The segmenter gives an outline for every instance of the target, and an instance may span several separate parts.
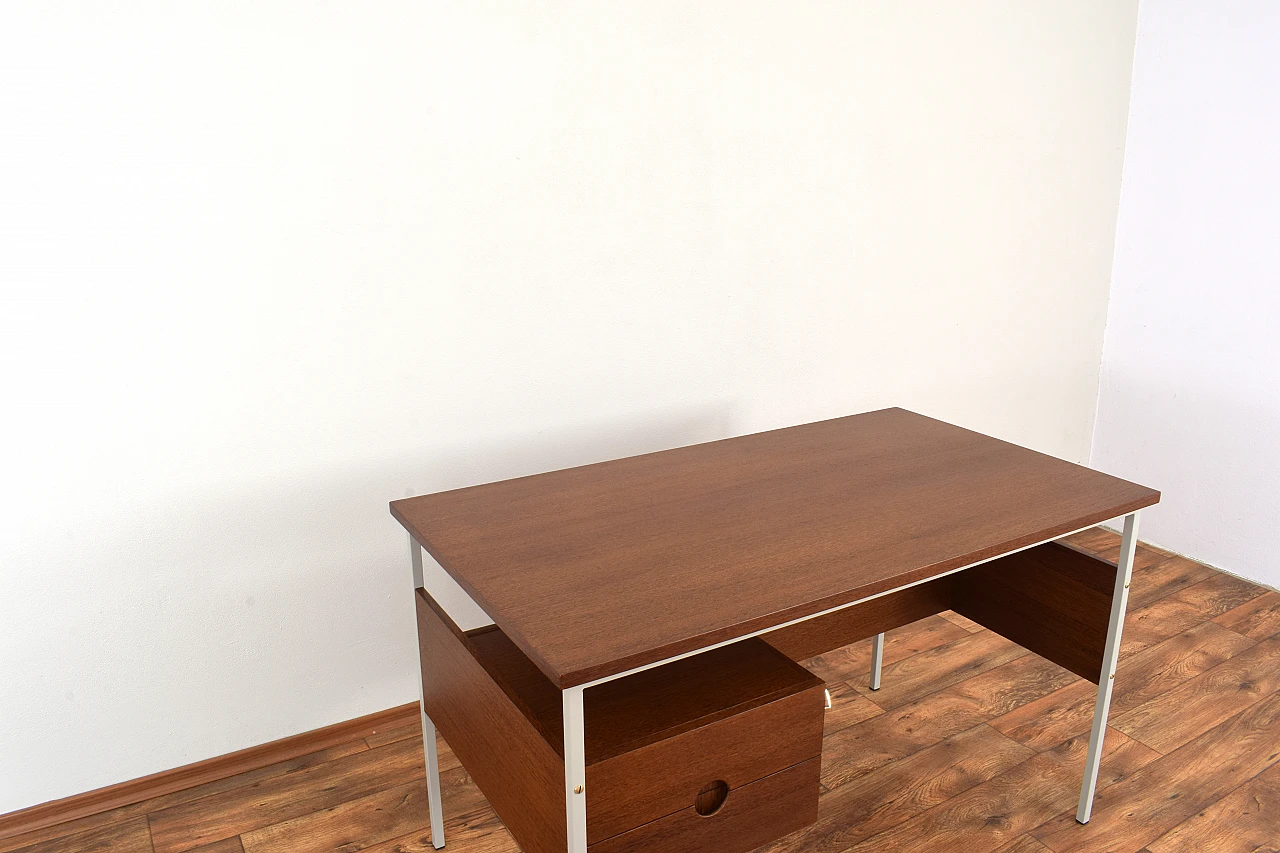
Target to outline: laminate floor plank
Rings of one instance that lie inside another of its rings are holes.
[[[1256,640],[1266,639],[1280,633],[1280,593],[1269,590],[1261,595],[1215,618],[1216,623]]]
[[[1126,617],[1121,639],[1120,661],[1124,660],[1144,649],[1157,644],[1186,631],[1212,618],[1199,609],[1195,604],[1182,600],[1179,593],[1161,598],[1143,607],[1130,610]]]
[[[880,690],[873,691],[868,684],[851,683],[853,687],[885,710],[897,708],[949,686],[973,677],[1029,654],[1027,650],[989,631],[965,635],[945,644],[931,648],[883,667]]]
[[[1273,638],[1253,646],[1151,701],[1111,717],[1111,726],[1163,753],[1168,753],[1215,727],[1237,713],[1280,690],[1280,638]]]
[[[1254,645],[1253,641],[1211,622],[1204,622],[1183,633],[1120,660],[1113,692],[1110,720],[1149,702]],[[1092,724],[1097,686],[1081,678],[1065,687],[993,720],[991,725],[1008,736],[1039,751],[1056,745],[1071,737],[1088,732]]]
[[[1181,600],[1196,606],[1211,619],[1218,617],[1242,605],[1267,593],[1267,588],[1225,573],[1215,572],[1213,575],[1198,583],[1191,585],[1175,594]]]

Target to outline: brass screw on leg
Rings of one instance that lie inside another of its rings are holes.
[[[582,794],[585,788],[581,785],[579,785],[574,788],[574,794]]]

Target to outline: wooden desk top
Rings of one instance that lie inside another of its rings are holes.
[[[803,617],[1086,527],[1158,503],[1157,491],[898,408],[885,410],[391,502],[391,512],[549,678],[563,689]]]

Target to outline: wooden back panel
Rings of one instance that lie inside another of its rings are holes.
[[[525,853],[562,853],[567,848],[563,761],[475,658],[468,638],[424,590],[418,588],[416,599],[424,700],[427,713]]]
[[[950,609],[952,605],[953,576],[948,576],[873,599],[836,612],[762,635],[762,639],[793,660],[800,661]]]
[[[1055,542],[1004,557],[955,575],[953,610],[1039,655],[1095,683],[1099,681],[1110,616],[1111,601],[1117,566]]]

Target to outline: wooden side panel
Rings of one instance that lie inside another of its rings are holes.
[[[561,759],[473,656],[468,639],[423,589],[418,589],[416,601],[424,696],[427,713],[525,853],[563,853],[567,846],[564,795],[564,766]]]
[[[762,639],[795,661],[809,658],[941,612],[952,608],[952,586],[955,576],[948,576],[870,600],[834,613],[762,635]]]
[[[1049,543],[975,567],[955,576],[954,610],[1031,651],[1097,684],[1106,641],[1116,566],[1057,543]]]
[[[823,682],[811,676],[813,684],[809,689],[587,767],[588,843],[593,843],[693,806],[700,790],[717,780],[728,784],[732,800],[736,791],[763,778],[820,756],[824,723]]]
[[[699,815],[694,806],[619,835],[590,845],[590,853],[745,853],[813,823],[817,817],[819,792],[820,759],[815,758],[731,792],[719,810],[708,816]]]

